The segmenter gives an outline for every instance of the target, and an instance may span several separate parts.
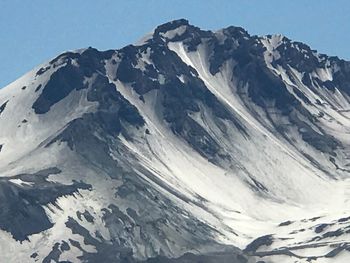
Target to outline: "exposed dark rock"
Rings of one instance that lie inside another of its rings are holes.
[[[337,256],[338,254],[344,250],[349,249],[350,247],[350,245],[348,243],[345,243],[341,244],[336,245],[336,247],[331,251],[324,256],[326,258],[333,258]]]
[[[40,84],[36,87],[35,92],[37,92],[41,89],[42,85]]]
[[[82,213],[78,211],[77,214],[77,218],[78,216],[79,220],[82,220],[82,215],[84,218],[84,219],[90,223],[94,223],[94,217],[89,213],[90,212],[86,210]]]
[[[327,232],[322,235],[322,238],[327,238],[336,237],[340,236],[344,234],[344,231],[342,229],[338,229],[334,231],[331,231]]]
[[[38,76],[43,74],[48,70],[50,69],[50,66],[42,68],[41,68],[37,71],[36,75]]]
[[[81,118],[74,120],[68,124],[64,131],[50,142],[47,146],[49,146],[53,143],[59,141],[64,141],[68,143],[68,146],[93,164],[99,167],[112,177],[118,177],[118,173],[122,170],[109,154],[110,148],[113,142],[108,140],[103,142],[100,138],[116,137],[121,133],[127,138],[129,138],[128,132],[121,123],[125,122],[130,124],[137,128],[144,125],[144,121],[137,109],[126,100],[117,90],[114,84],[109,83],[107,77],[97,76],[88,93],[87,97],[89,101],[94,101],[98,102],[98,110],[93,113],[84,114]]]
[[[189,24],[188,20],[180,19],[169,22],[157,27],[154,32],[153,39],[149,42],[154,43],[161,43],[165,40],[163,36],[166,32],[177,29],[182,26],[184,26],[185,30],[182,34],[178,35],[178,34],[174,36],[171,40],[174,41],[182,41],[189,51],[193,51],[197,50],[197,46],[202,42],[202,37],[207,37],[213,35],[213,33],[209,31],[204,31],[199,28]]]
[[[2,114],[5,109],[8,102],[8,99],[7,101],[3,103],[0,107],[0,116]]]
[[[50,62],[54,63],[61,58],[65,58],[67,64],[60,68],[51,75],[50,79],[43,89],[41,94],[32,106],[36,114],[43,114],[49,111],[52,106],[64,98],[73,90],[78,90],[86,88],[83,82],[84,77],[91,77],[93,73],[98,72],[105,73],[104,64],[103,60],[110,58],[115,51],[109,51],[101,52],[93,48],[89,48],[80,54],[76,53],[65,53]],[[73,59],[76,59],[79,66],[75,66],[71,63]],[[41,88],[37,87],[36,91]]]
[[[293,221],[287,221],[280,223],[279,226],[287,226],[293,223]]]
[[[84,76],[80,69],[70,64],[69,64],[61,68],[51,75],[50,79],[43,89],[41,94],[38,98],[34,103],[32,107],[37,114],[43,114],[49,111],[52,106],[67,96],[74,89],[78,90],[84,88],[83,79]]]
[[[92,245],[96,248],[96,252],[92,253],[85,251],[77,241],[70,240],[71,245],[81,250],[84,255],[77,257],[85,262],[131,262],[135,262],[132,256],[132,251],[131,249],[117,243],[111,242],[104,240],[100,241],[91,236],[88,230],[83,227],[79,225],[77,221],[70,217],[66,223],[66,226],[71,229],[73,234],[77,234],[83,237],[85,244]]]
[[[319,233],[323,232],[325,228],[329,226],[329,224],[321,224],[317,226],[314,231],[316,232],[314,233]]]
[[[42,207],[50,203],[55,203],[56,198],[66,195],[71,195],[75,193],[80,189],[87,189],[91,186],[82,183],[74,182],[70,185],[64,185],[48,181],[45,179],[51,174],[57,174],[61,172],[56,168],[50,168],[52,169],[43,170],[33,174],[23,174],[8,178],[9,177],[0,178],[0,228],[11,233],[16,240],[22,241],[28,238],[29,235],[43,231],[52,227],[53,226]],[[19,179],[28,184],[19,185],[12,183],[9,179]]]
[[[197,254],[187,253],[182,256],[181,257],[172,259],[161,256],[154,258],[149,259],[144,263],[201,263],[247,263],[248,261],[248,257],[247,257],[242,253],[238,251],[234,251],[230,252],[229,251],[225,252],[221,252],[204,254],[195,255]]]
[[[62,241],[62,243],[60,247],[60,250],[63,251],[69,251],[70,249],[70,247],[68,243],[64,241]]]
[[[343,222],[346,222],[350,220],[350,217],[344,217],[346,218],[341,218],[337,221],[341,223]]]
[[[273,239],[272,235],[264,235],[266,236],[262,236],[254,240],[254,241],[247,245],[245,249],[244,248],[244,252],[248,253],[253,253],[257,251],[260,247],[265,246],[269,246],[273,243]]]

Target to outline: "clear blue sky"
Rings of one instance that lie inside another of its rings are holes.
[[[331,55],[335,55],[350,60],[349,46],[350,40],[350,0],[344,0],[233,0],[128,0],[0,0],[0,88],[10,83],[35,66],[57,55],[63,51],[92,46],[102,50],[106,49],[119,48],[134,42],[159,24],[178,18],[186,18],[193,24],[205,29],[217,29],[231,25],[242,26],[250,33],[261,35],[266,34],[281,33],[294,40],[302,41],[321,52]]]

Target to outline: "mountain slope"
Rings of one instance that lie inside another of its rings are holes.
[[[278,35],[261,37],[251,36],[242,28],[231,27],[214,32],[201,30],[184,20],[177,20],[157,27],[153,33],[138,43],[121,49],[101,52],[91,48],[65,53],[35,69],[0,91],[0,182],[1,192],[0,251],[3,259],[15,262],[126,262],[143,261],[158,262],[215,261],[226,262],[234,257],[237,262],[308,262],[313,259],[319,262],[344,262],[348,256],[348,188],[350,62],[320,54],[305,45]]]

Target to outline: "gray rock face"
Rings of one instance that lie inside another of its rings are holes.
[[[78,192],[78,189],[88,189],[92,187],[84,183],[74,182],[70,185],[64,185],[47,181],[47,177],[52,174],[59,174],[60,170],[56,168],[50,168],[38,172],[34,174],[23,174],[7,178],[0,178],[0,215],[1,219],[0,224],[0,229],[10,232],[15,240],[22,241],[27,239],[29,235],[41,232],[52,227],[53,223],[48,218],[42,206],[46,205],[50,203],[55,204],[55,201],[58,197],[66,195],[72,195]],[[22,184],[18,185],[9,180],[21,180]]]
[[[6,104],[9,102],[7,101],[3,103],[0,107],[0,114],[5,110]]]

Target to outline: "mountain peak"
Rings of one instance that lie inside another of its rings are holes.
[[[153,39],[171,39],[176,36],[181,36],[186,31],[188,27],[194,27],[190,25],[188,20],[184,19],[178,19],[176,20],[170,21],[158,26],[151,32],[147,34],[140,39],[134,45],[139,46],[149,42],[149,41]]]
[[[181,18],[182,19],[178,19],[171,21],[165,23],[156,27],[155,32],[160,32],[164,33],[168,31],[173,30],[182,26],[188,26],[190,25],[188,20]]]

